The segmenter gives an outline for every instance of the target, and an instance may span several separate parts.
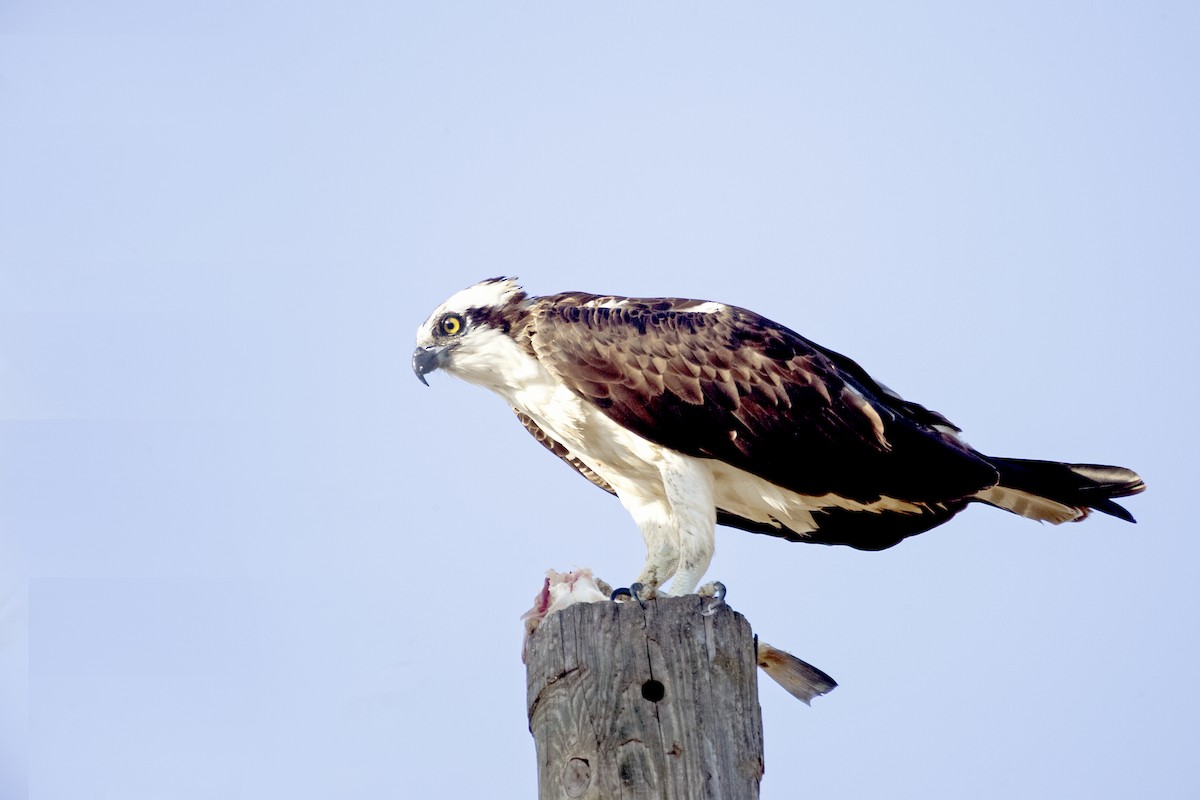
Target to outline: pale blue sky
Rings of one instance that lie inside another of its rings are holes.
[[[1200,17],[1193,3],[461,3],[103,2],[9,0],[0,22],[0,798],[533,797],[536,771],[525,720],[520,620],[548,567],[590,566],[614,584],[634,577],[643,557],[641,538],[620,505],[546,455],[495,396],[436,374],[424,389],[408,369],[415,328],[445,296],[486,276],[519,275],[534,294],[568,290],[703,297],[748,306],[854,358],[897,391],[947,414],[979,449],[1004,455],[1115,463],[1139,469],[1151,490],[1129,502],[1137,527],[1104,517],[1053,529],[982,507],[883,554],[797,545],[722,528],[711,572],[762,636],[829,671],[843,685],[808,709],[764,681],[765,798],[1180,798],[1200,796],[1199,538],[1193,522],[1200,168]]]

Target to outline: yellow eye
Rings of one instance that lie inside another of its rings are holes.
[[[439,326],[442,333],[451,336],[459,334],[463,328],[463,321],[462,317],[456,314],[448,314],[440,321]]]

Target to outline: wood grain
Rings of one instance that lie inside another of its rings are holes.
[[[693,595],[648,601],[643,609],[637,602],[576,604],[547,617],[530,637],[526,653],[529,724],[536,743],[540,800],[634,798],[741,800],[756,798],[763,769],[761,713],[758,702],[754,635],[746,619],[725,605],[706,617],[702,612],[710,601]]]

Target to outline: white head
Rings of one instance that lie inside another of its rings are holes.
[[[522,317],[526,295],[515,279],[499,277],[483,281],[458,292],[439,306],[417,330],[413,366],[414,371],[423,384],[427,373],[440,369],[474,383],[490,386],[497,382],[498,356],[516,347],[509,334],[512,327]]]

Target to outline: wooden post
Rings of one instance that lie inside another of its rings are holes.
[[[526,651],[529,723],[536,745],[539,779],[539,800],[632,798],[662,800],[756,800],[763,769],[762,715],[758,704],[755,641],[746,619],[723,604],[709,617],[702,613],[712,600],[693,595],[648,601],[644,608],[637,602],[580,603],[549,615],[531,635]]]

